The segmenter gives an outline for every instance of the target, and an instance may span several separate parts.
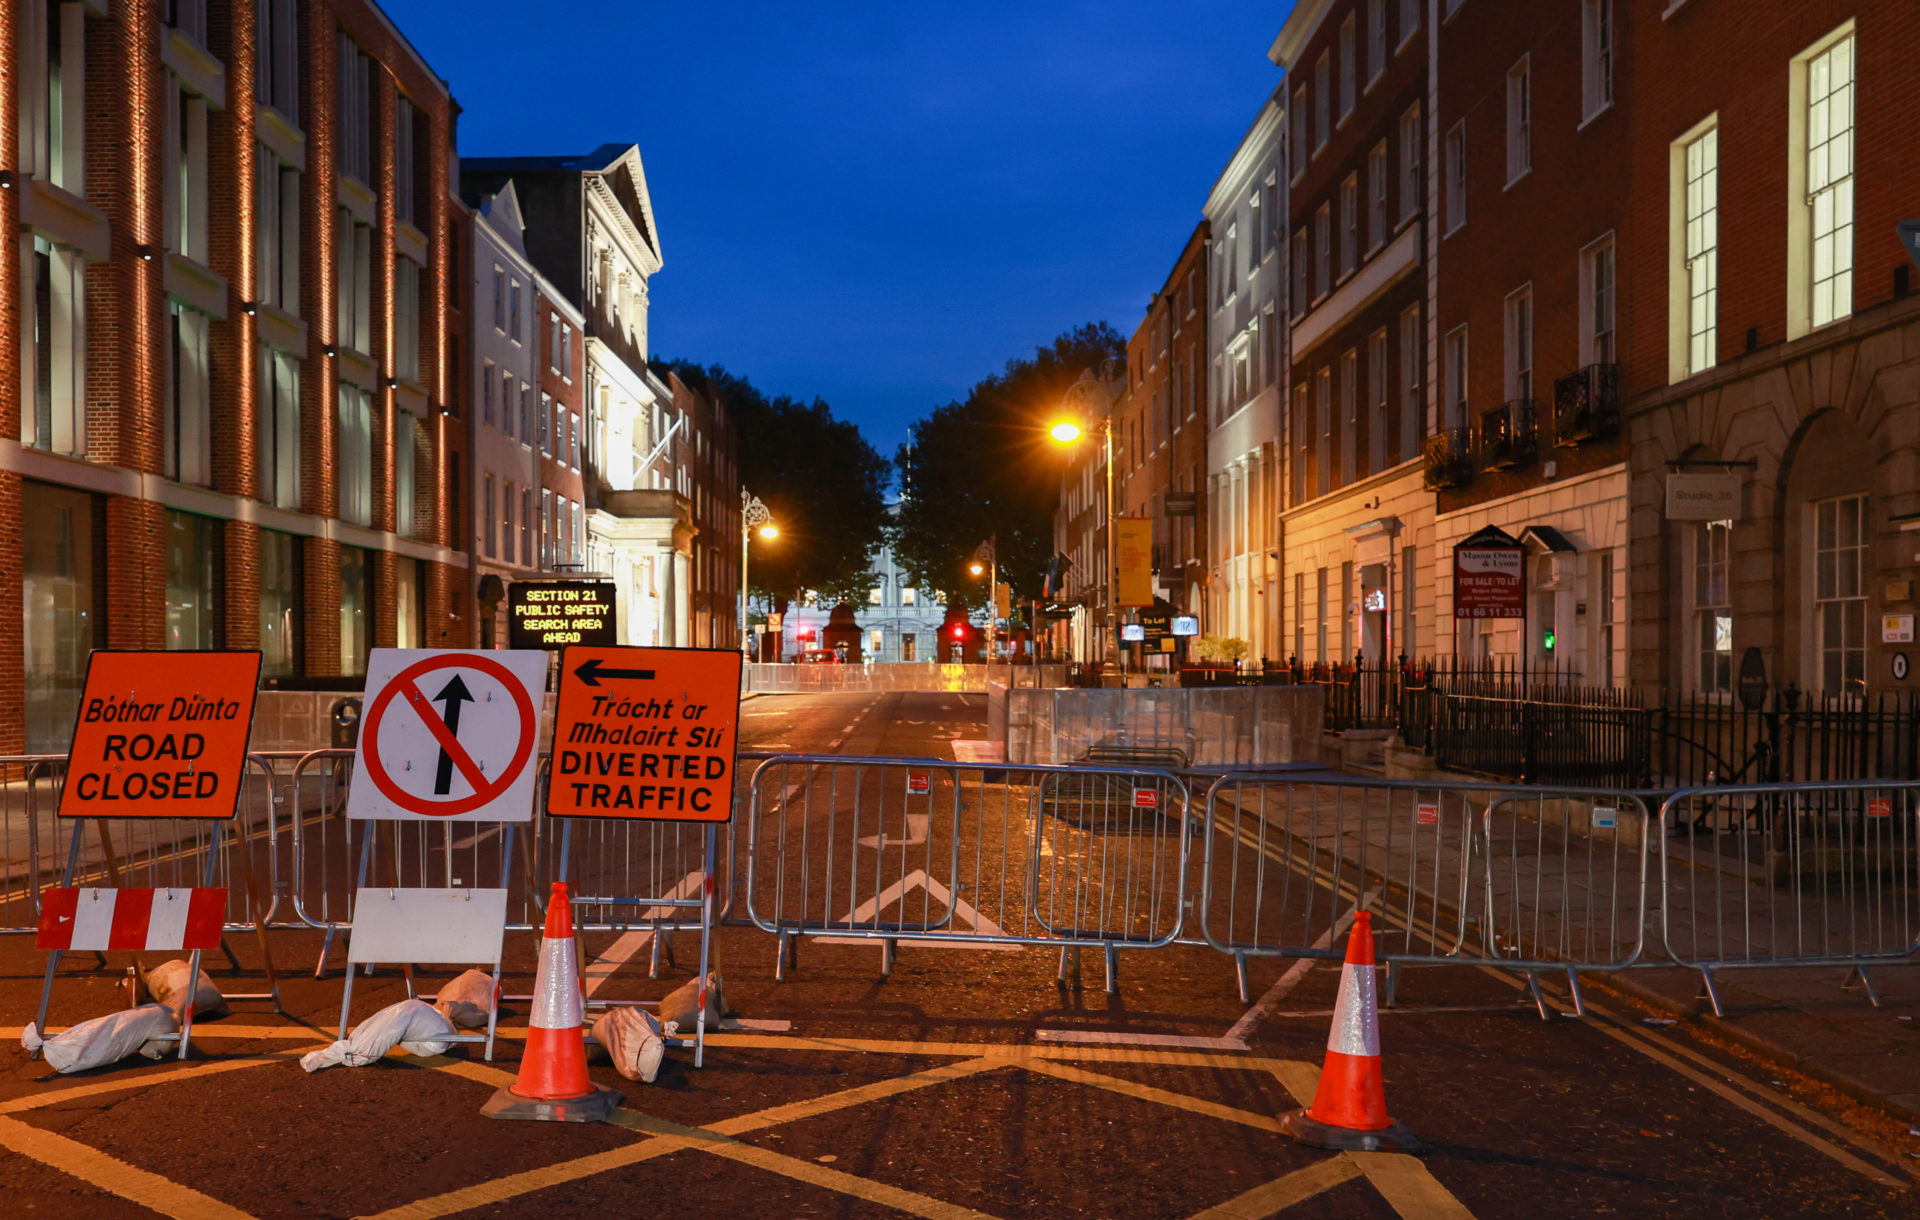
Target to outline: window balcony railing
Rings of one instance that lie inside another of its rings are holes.
[[[1555,381],[1554,406],[1555,444],[1564,447],[1571,447],[1615,436],[1619,430],[1618,365],[1610,363],[1596,363]]]
[[[1462,487],[1471,482],[1474,476],[1471,428],[1455,427],[1441,430],[1427,440],[1423,448],[1424,482],[1427,489],[1436,490]]]
[[[1480,423],[1480,460],[1482,468],[1488,470],[1509,469],[1530,464],[1537,458],[1538,444],[1534,403],[1530,398],[1510,401],[1483,414]]]

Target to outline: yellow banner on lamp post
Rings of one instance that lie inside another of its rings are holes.
[[[999,618],[1006,619],[1011,618],[1011,591],[1010,584],[1002,582],[996,585],[996,612]]]
[[[1118,576],[1116,603],[1124,607],[1150,606],[1153,602],[1151,562],[1152,536],[1152,519],[1143,517],[1120,517],[1115,520]]]

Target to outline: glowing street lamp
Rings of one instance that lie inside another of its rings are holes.
[[[1113,457],[1113,436],[1107,412],[1107,387],[1088,368],[1063,395],[1063,416],[1048,427],[1048,436],[1061,445],[1074,445],[1084,438],[1089,427],[1097,429],[1104,448],[1106,550],[1103,581],[1105,632],[1102,651],[1105,657],[1115,660],[1119,658],[1116,597],[1117,583]]]
[[[741,550],[742,570],[740,586],[740,604],[739,621],[742,634],[742,655],[752,656],[751,634],[747,619],[749,540],[755,530],[763,540],[771,541],[777,538],[779,533],[777,526],[772,522],[770,509],[756,496],[752,496],[743,486],[741,490],[742,507],[741,520]]]

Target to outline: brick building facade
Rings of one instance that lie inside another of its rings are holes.
[[[1610,686],[1623,676],[1627,640],[1621,599],[1627,551],[1625,446],[1618,423],[1620,249],[1638,248],[1646,235],[1628,234],[1629,199],[1638,190],[1664,197],[1666,182],[1637,183],[1630,174],[1629,112],[1637,103],[1642,74],[1620,52],[1622,31],[1609,2],[1529,6],[1461,5],[1435,30],[1439,69],[1435,85],[1440,237],[1432,278],[1440,425],[1425,468],[1436,495],[1434,594],[1441,621],[1453,620],[1450,556],[1455,545],[1488,525],[1498,527],[1527,545],[1527,618],[1459,622],[1436,642],[1436,652],[1474,659],[1516,659]]]
[[[1121,514],[1151,519],[1155,595],[1180,615],[1201,615],[1206,584],[1206,510],[1207,416],[1208,225],[1203,219],[1195,229],[1128,343],[1127,391],[1117,409],[1116,473]],[[1141,645],[1133,645],[1135,658],[1143,661]],[[1177,641],[1172,659],[1184,658]]]
[[[688,646],[705,648],[732,648],[740,645],[738,551],[740,535],[740,493],[737,467],[737,431],[727,404],[717,395],[694,390],[669,371],[667,378],[676,415],[685,422],[674,440],[676,477],[690,505],[694,530],[689,567],[692,591]]]
[[[1710,692],[1729,690],[1752,648],[1772,683],[1846,695],[1915,684],[1899,662],[1914,646],[1899,638],[1915,613],[1916,524],[1920,517],[1920,307],[1911,294],[1913,267],[1894,230],[1920,199],[1920,145],[1909,103],[1920,81],[1912,50],[1912,6],[1886,0],[1774,0],[1738,10],[1690,2],[1656,17],[1641,11],[1621,33],[1630,78],[1620,95],[1630,133],[1631,197],[1620,269],[1623,308],[1621,378],[1630,474],[1629,670],[1633,679]],[[1729,506],[1704,512],[1672,494],[1681,478],[1724,482]]]
[[[1285,507],[1280,513],[1285,652],[1307,662],[1417,655],[1433,647],[1433,496],[1423,483],[1421,455],[1433,428],[1429,278],[1437,235],[1431,216],[1428,5],[1420,0],[1311,0],[1294,9],[1269,54],[1287,73],[1289,283],[1283,297],[1288,313],[1288,399],[1284,413]]]
[[[445,85],[376,7],[351,0],[267,0],[263,3],[24,0],[0,12],[0,163],[10,167],[0,215],[0,530],[30,541],[7,557],[0,590],[20,591],[20,613],[0,613],[0,749],[57,748],[68,732],[87,650],[94,646],[263,648],[270,679],[290,683],[353,682],[373,645],[468,643],[462,558],[449,535],[448,429],[459,426],[449,375],[449,184],[455,111]]]

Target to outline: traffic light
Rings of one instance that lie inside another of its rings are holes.
[[[1547,653],[1551,653],[1555,650],[1556,638],[1555,633],[1552,627],[1548,627],[1544,629],[1543,640],[1543,648]]]
[[[966,630],[965,626],[961,624],[955,624],[952,629],[952,635],[955,640],[960,640],[964,639]]]

